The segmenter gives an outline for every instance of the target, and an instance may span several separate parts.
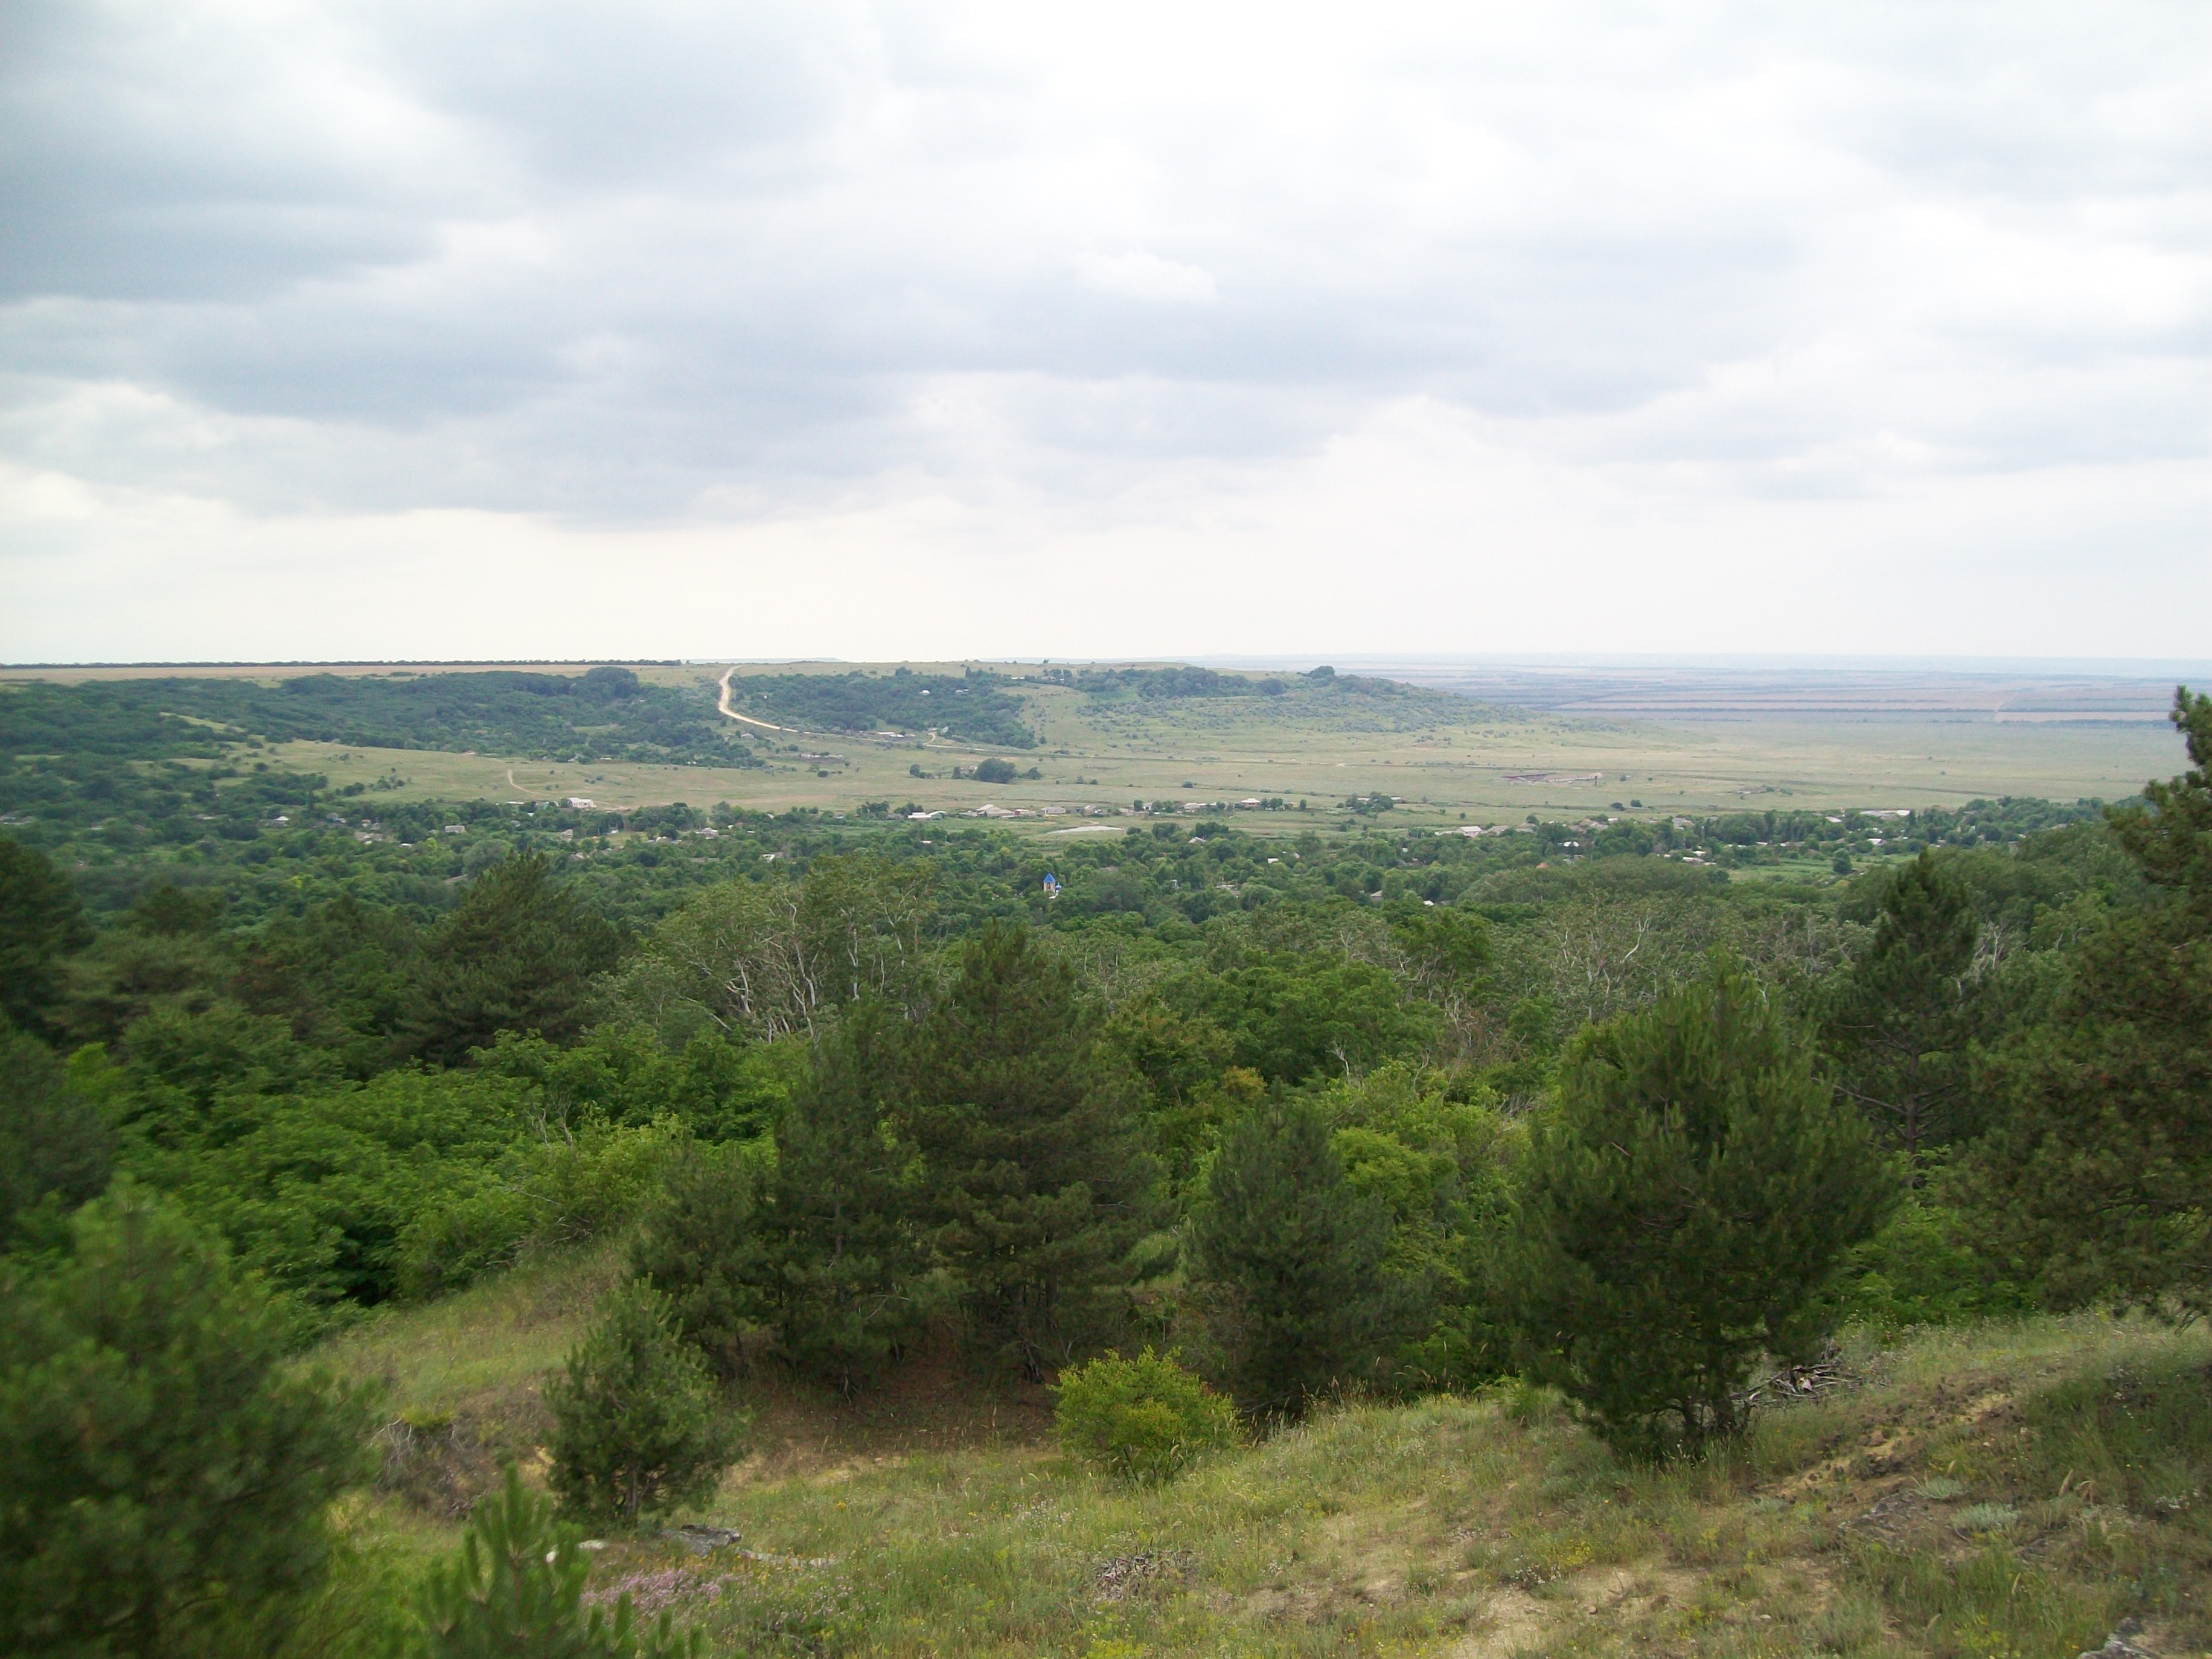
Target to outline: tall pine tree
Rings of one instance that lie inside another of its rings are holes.
[[[64,990],[64,965],[66,956],[89,943],[92,937],[74,881],[44,854],[0,834],[0,1017],[46,1036],[57,1035],[51,1019]]]
[[[2113,832],[2153,887],[2151,902],[2118,913],[2078,948],[2052,1017],[2014,1036],[1991,1063],[1984,1084],[2005,1109],[1962,1168],[1956,1187],[1984,1254],[2056,1307],[2109,1303],[2212,1308],[2212,1224],[2207,1224],[2206,1194],[2212,1189],[2212,698],[2181,689],[2172,712],[2193,765],[2178,778],[2146,787],[2144,802],[2112,813]]]
[[[488,1047],[500,1030],[535,1031],[558,1043],[581,1030],[592,977],[613,967],[621,951],[622,933],[555,883],[553,866],[541,855],[507,857],[478,878],[459,904],[436,926],[423,945],[401,1036],[407,1051],[439,1065],[460,1065],[472,1048]]]
[[[796,1365],[847,1390],[872,1377],[921,1332],[936,1301],[918,1223],[919,1155],[896,1134],[896,1112],[908,1069],[908,1033],[897,1014],[879,1003],[866,1000],[849,1007],[817,1046],[809,1082],[792,1103],[779,1131],[772,1218],[776,1281],[774,1286],[783,1351]]]
[[[249,1655],[276,1650],[286,1620],[323,1582],[331,1560],[332,1501],[368,1471],[368,1394],[297,1362],[293,1321],[259,1284],[234,1269],[223,1249],[143,1191],[124,1184],[74,1214],[67,1256],[48,1267],[21,1259],[0,1262],[0,1632],[8,1654]]]
[[[1391,1348],[1410,1332],[1415,1297],[1384,1272],[1392,1219],[1382,1204],[1363,1197],[1351,1186],[1320,1110],[1309,1101],[1261,1103],[1231,1127],[1208,1173],[1205,1195],[1192,1224],[1193,1277],[1230,1390],[1243,1407],[1259,1415],[1295,1416],[1332,1385],[1370,1379]]]
[[[1028,1376],[1041,1380],[1048,1363],[1062,1363],[1095,1328],[1113,1289],[1128,1282],[1130,1250],[1152,1224],[1157,1170],[1139,1132],[1133,1074],[1100,1042],[1094,1019],[1079,1004],[1069,969],[1041,953],[1024,930],[991,924],[965,948],[959,974],[918,1032],[909,1100],[911,1135],[927,1163],[931,1243],[955,1275],[979,1333],[1017,1353]]]
[[[1966,1048],[1975,1026],[1977,988],[1972,974],[1978,932],[1969,894],[1923,850],[1916,860],[1896,870],[1884,887],[1871,942],[1837,981],[1821,1015],[1822,1034],[1841,1087],[1917,1170],[1923,1153],[1948,1141],[1960,1128],[1967,1099]]]
[[[769,1322],[777,1306],[779,1253],[772,1218],[757,1200],[756,1182],[739,1146],[692,1146],[681,1157],[630,1249],[631,1273],[667,1297],[685,1339],[702,1353],[719,1376],[727,1380],[744,1370],[746,1330]]]

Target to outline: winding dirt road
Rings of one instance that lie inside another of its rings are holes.
[[[738,713],[731,706],[730,680],[733,672],[733,668],[726,670],[719,683],[720,687],[719,710],[722,714],[737,721],[769,731],[784,732],[793,729],[781,726]]]

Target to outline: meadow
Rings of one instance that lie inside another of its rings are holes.
[[[702,1557],[665,1532],[611,1536],[594,1556],[593,1590],[672,1607],[730,1651],[1133,1659],[1139,1654],[1431,1654],[1471,1659],[1577,1654],[1992,1656],[2092,1650],[2131,1615],[2152,1653],[2199,1652],[2212,1632],[2200,1593],[2212,1554],[2200,1500],[2212,1470],[2207,1334],[2082,1315],[1881,1338],[1849,1332],[1804,1398],[1773,1395],[1743,1445],[1695,1462],[1654,1467],[1617,1460],[1548,1395],[1512,1384],[1407,1404],[1346,1401],[1254,1447],[1215,1456],[1164,1487],[1132,1486],[1091,1473],[1054,1448],[1048,1395],[939,1355],[880,1393],[848,1401],[760,1365],[744,1390],[755,1412],[751,1453],[687,1519],[733,1530],[740,1542]],[[434,1306],[390,1314],[338,1340],[324,1357],[389,1387],[386,1473],[350,1522],[364,1546],[412,1559],[452,1544],[454,1510],[506,1455],[543,1475],[541,1378],[585,1328],[581,1312],[620,1271],[602,1255],[535,1264]]]

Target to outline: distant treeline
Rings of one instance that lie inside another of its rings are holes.
[[[1224,674],[1200,666],[1178,665],[1162,668],[1047,669],[1045,678],[1097,697],[1157,700],[1244,696],[1280,696],[1302,681],[1306,686],[1358,695],[1386,696],[1407,695],[1408,687],[1389,680],[1337,673],[1333,667],[1322,665],[1299,676]]]
[[[322,673],[296,676],[270,685],[254,680],[192,677],[61,685],[33,683],[0,693],[0,757],[72,754],[122,760],[213,756],[219,738],[254,736],[272,741],[306,739],[374,747],[487,753],[581,762],[614,760],[743,766],[758,763],[732,723],[722,718],[703,690],[648,686],[629,670],[608,665],[575,676],[511,671],[349,677]]]

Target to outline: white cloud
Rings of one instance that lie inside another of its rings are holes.
[[[1071,262],[1083,285],[1103,293],[1146,301],[1170,303],[1211,303],[1220,298],[1213,276],[1199,267],[1164,259],[1146,250],[1131,250],[1109,256],[1089,250],[1074,255]]]

